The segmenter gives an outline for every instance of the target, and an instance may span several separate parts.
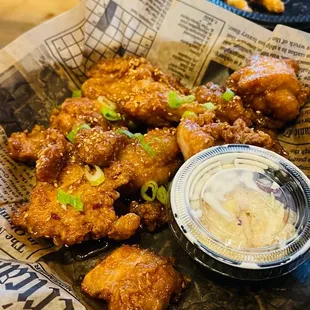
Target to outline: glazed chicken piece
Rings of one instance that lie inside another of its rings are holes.
[[[65,135],[69,133],[72,129],[79,125],[83,124],[87,124],[91,127],[98,126],[102,127],[105,130],[109,130],[109,124],[107,120],[100,114],[100,110],[101,106],[99,102],[90,100],[86,98],[71,98],[66,100],[58,109],[53,109],[50,119],[50,124],[51,128],[55,128]]]
[[[44,126],[36,125],[31,132],[28,131],[13,133],[9,139],[8,138],[8,143],[7,150],[11,158],[18,161],[27,162],[34,162],[38,159],[39,153],[43,148],[46,142],[47,131]]]
[[[185,111],[190,110],[200,114],[206,110],[196,102],[185,104],[178,108],[173,109],[168,106],[168,94],[172,91],[176,92],[181,98],[185,95],[189,93],[189,90],[182,86],[177,79],[171,75],[162,73],[159,69],[152,66],[148,61],[143,58],[128,58],[126,64],[126,58],[121,61],[117,59],[113,60],[105,60],[98,63],[88,74],[91,78],[84,83],[82,87],[83,92],[88,98],[96,99],[100,96],[104,96],[116,104],[119,111],[130,118],[138,120],[151,126],[168,126],[173,122],[178,122]],[[113,61],[115,62],[115,67],[113,67]]]
[[[214,123],[214,113],[208,112],[204,115],[200,115],[196,117],[183,118],[177,129],[177,140],[183,154],[185,160],[199,152],[210,147],[218,145],[234,143],[241,144],[248,144],[266,148],[276,152],[286,157],[286,154],[280,144],[275,141],[267,134],[261,131],[256,131],[252,128],[248,128],[245,122],[241,119],[236,120],[232,126],[227,123]]]
[[[70,161],[62,171],[59,177],[58,184],[54,185],[44,182],[38,182],[33,190],[30,198],[30,202],[15,211],[12,217],[12,222],[17,226],[24,228],[34,237],[51,238],[56,245],[70,245],[81,242],[86,239],[92,238],[97,239],[102,237],[106,237],[117,240],[126,239],[132,236],[138,228],[140,224],[140,219],[136,214],[130,213],[118,218],[115,213],[113,206],[114,201],[120,196],[116,189],[121,186],[128,183],[131,177],[128,167],[125,169],[119,162],[104,170],[105,178],[104,182],[98,186],[92,186],[90,182],[85,178],[85,167],[77,163]],[[78,209],[69,204],[63,205],[58,200],[59,190],[79,198],[82,204],[82,208]]]
[[[79,156],[83,162],[93,165],[101,166],[105,167],[110,165],[114,161],[116,160],[120,151],[129,143],[129,139],[126,135],[118,133],[112,130],[108,131],[104,131],[101,127],[97,126],[89,130],[87,129],[83,129],[79,130],[75,138],[75,145]]]
[[[209,82],[205,85],[195,87],[192,91],[198,103],[203,103],[212,102],[216,107],[216,116],[221,122],[225,122],[232,123],[239,118],[243,119],[247,123],[248,127],[252,125],[251,115],[251,111],[244,108],[242,100],[239,96],[234,96],[231,100],[227,101],[222,98],[222,96],[226,90],[225,88],[211,82]]]
[[[127,189],[129,191],[134,191],[139,190],[147,181],[154,180],[159,185],[166,184],[174,175],[177,170],[181,165],[183,161],[179,158],[180,152],[176,138],[176,128],[169,128],[157,129],[159,128],[148,131],[148,133],[144,135],[144,140],[151,148],[154,153],[153,157],[144,149],[137,139],[132,139],[131,143],[127,145],[124,149],[120,151],[118,159],[124,166],[128,166],[133,171],[134,176],[130,183],[131,190]]]
[[[140,218],[142,224],[145,226],[148,231],[152,232],[166,224],[167,224],[168,220],[167,210],[165,205],[164,205],[158,201],[139,203],[135,201],[132,201],[130,205],[130,212],[137,214]]]
[[[64,136],[54,129],[50,128],[46,129],[42,126],[36,125],[31,132],[26,131],[12,134],[8,141],[7,149],[9,154],[13,159],[25,162],[29,162],[31,163],[36,162],[36,179],[40,181],[53,183],[58,176],[66,161],[68,153],[67,148],[67,143]]]
[[[176,301],[180,296],[183,289],[185,289],[189,281],[177,271],[173,267],[173,259],[159,256],[147,250],[143,250],[135,246],[124,245],[115,250],[86,275],[82,283],[82,290],[86,293],[94,297],[103,299],[107,301],[109,310],[159,310],[166,309],[171,301]]]
[[[299,113],[300,109],[305,103],[309,96],[310,92],[309,88],[302,85],[298,80],[296,74],[298,71],[298,64],[292,60],[281,60],[270,57],[256,55],[252,57],[248,65],[233,73],[230,77],[227,82],[228,87],[230,88],[241,97],[245,106],[251,108],[255,112],[259,111],[262,115],[267,116],[279,121],[283,124],[296,118]]]

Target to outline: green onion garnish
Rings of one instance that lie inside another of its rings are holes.
[[[58,189],[57,194],[57,199],[60,204],[68,205],[66,204],[68,204],[75,208],[78,211],[83,211],[83,202],[82,202],[80,197],[78,196],[71,195],[67,193],[60,189]]]
[[[216,106],[211,102],[206,102],[208,103],[204,103],[203,105],[204,109],[205,107],[206,109],[211,111],[216,110]]]
[[[94,186],[98,186],[99,185],[105,181],[105,176],[103,172],[100,167],[95,165],[95,170],[96,170],[94,174],[92,174],[87,170],[85,168],[85,176],[90,183]]]
[[[194,95],[190,95],[186,96],[180,98],[176,92],[172,91],[168,93],[168,104],[171,108],[175,109],[181,106],[182,104],[189,103],[193,102],[195,100],[195,96]]]
[[[127,130],[122,129],[118,129],[114,131],[121,134],[124,134],[128,136],[130,138],[132,138],[134,134]]]
[[[106,107],[112,110],[115,110],[116,108],[116,104],[110,100],[106,97],[104,96],[99,96],[97,99],[97,100],[101,105]]]
[[[143,185],[141,189],[141,194],[142,198],[146,201],[154,201],[156,197],[158,189],[158,186],[156,182],[152,180],[150,181],[149,181],[144,184]],[[150,196],[149,194],[150,192]]]
[[[225,93],[222,94],[222,98],[226,101],[230,101],[235,95],[233,91],[228,88],[227,87]]]
[[[160,186],[158,189],[156,196],[157,200],[161,202],[162,204],[167,205],[168,201],[168,194],[166,188],[164,186]]]
[[[80,90],[74,90],[72,93],[72,98],[77,98],[82,97],[82,91]]]
[[[130,138],[136,138],[139,142],[139,143],[150,156],[153,157],[155,156],[155,153],[148,143],[144,140],[144,136],[140,133],[136,133],[134,134],[128,131],[129,130],[118,129],[114,132],[116,132],[127,135]]]
[[[149,144],[144,140],[144,136],[140,133],[137,133],[133,134],[132,138],[134,138],[138,139],[138,140],[140,144],[148,154],[152,157],[156,156],[155,155],[155,153]]]
[[[106,119],[110,121],[117,121],[122,119],[121,115],[114,110],[108,108],[104,106],[101,109],[101,113],[104,117]]]
[[[198,115],[194,112],[190,111],[185,111],[182,116],[182,118],[186,118],[195,117]]]
[[[87,124],[82,124],[80,125],[79,125],[72,129],[72,131],[66,135],[66,136],[71,143],[74,143],[75,139],[75,138],[77,134],[80,129],[91,129],[91,127]]]

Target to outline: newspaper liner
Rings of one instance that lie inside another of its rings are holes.
[[[13,132],[32,128],[35,123],[47,125],[51,109],[65,100],[85,79],[85,70],[100,59],[133,54],[146,57],[165,72],[169,72],[180,77],[182,82],[189,87],[211,80],[220,83],[226,79],[230,70],[235,70],[244,65],[251,54],[257,53],[282,58],[294,58],[300,61],[300,79],[306,84],[310,84],[310,35],[281,25],[272,32],[202,0],[149,0],[145,1],[139,0],[87,0],[75,8],[33,29],[0,51],[0,130],[0,256],[1,306],[6,309],[85,309],[76,296],[87,302],[89,309],[103,309],[104,305],[81,294],[79,287],[80,280],[93,265],[98,257],[79,263],[72,249],[65,249],[63,255],[68,258],[65,264],[56,254],[45,255],[59,249],[48,242],[31,238],[24,230],[10,225],[10,216],[13,209],[26,200],[35,181],[32,168],[11,160],[6,153],[6,136]],[[139,242],[141,246],[150,248],[161,254],[179,257],[176,262],[177,267],[192,277],[194,284],[188,289],[184,299],[171,309],[203,309],[216,301],[219,307],[234,305],[262,307],[266,304],[276,304],[279,298],[268,291],[262,291],[258,294],[247,291],[252,298],[240,300],[234,285],[228,288],[214,283],[215,276],[194,263],[185,256],[167,229],[157,234],[143,234]],[[302,108],[298,121],[284,131],[278,138],[290,155],[293,162],[310,177],[310,103]],[[286,291],[294,284],[300,290],[310,288],[310,281],[302,283],[299,268],[289,280],[289,286],[277,283],[279,290]],[[66,281],[74,287],[75,291],[54,276],[53,272],[42,260],[43,255],[46,262]],[[211,291],[220,297],[215,301],[207,295]],[[300,305],[300,301],[290,298],[292,305]],[[288,298],[287,293],[280,296],[284,301]],[[309,263],[300,268],[310,269]]]

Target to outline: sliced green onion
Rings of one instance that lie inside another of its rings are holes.
[[[208,103],[204,103],[203,105],[204,109],[205,107],[206,109],[211,111],[216,110],[216,106],[211,102],[206,102]]]
[[[122,119],[121,115],[114,110],[108,108],[104,106],[101,109],[101,113],[104,117],[106,119],[110,121],[117,121]]]
[[[137,133],[133,134],[132,138],[137,138],[140,144],[148,154],[152,157],[156,156],[155,155],[155,153],[149,144],[144,140],[144,136],[140,133]]]
[[[162,204],[167,205],[168,201],[168,194],[166,188],[164,186],[160,186],[158,189],[156,196],[157,200],[161,202]]]
[[[195,96],[193,95],[185,96],[180,98],[176,92],[172,91],[168,93],[168,104],[171,108],[175,109],[181,106],[182,104],[189,103],[193,102],[195,100]]]
[[[122,129],[118,129],[114,131],[121,134],[124,134],[130,138],[132,138],[134,134],[127,130]]]
[[[71,195],[67,193],[60,189],[58,189],[57,194],[57,199],[60,204],[68,205],[66,204],[68,204],[75,208],[78,211],[83,211],[83,202],[82,202],[80,197],[78,196]]]
[[[100,167],[95,165],[95,170],[96,170],[94,174],[91,174],[86,168],[85,171],[85,176],[90,183],[94,186],[98,186],[99,185],[105,181],[105,176],[103,172]]]
[[[227,87],[225,93],[222,94],[222,98],[226,101],[230,101],[235,95],[233,91],[228,88]]]
[[[197,117],[197,114],[195,112],[189,111],[185,111],[182,116],[182,118],[184,118]]]
[[[66,136],[71,143],[74,143],[75,139],[75,138],[77,134],[80,129],[91,129],[91,127],[87,124],[82,124],[80,125],[79,125],[72,129],[72,131],[66,135]]]
[[[82,97],[82,91],[80,90],[74,90],[72,93],[72,98],[77,98]]]
[[[117,106],[115,106],[117,105],[106,97],[104,96],[99,96],[97,99],[98,102],[104,106],[112,110],[115,110]]]
[[[154,201],[156,197],[158,189],[158,186],[156,182],[152,180],[150,181],[149,181],[144,184],[143,185],[141,189],[141,194],[142,198],[146,201]],[[148,192],[151,192],[151,195],[148,194]]]
[[[115,132],[121,133],[126,135],[130,138],[136,138],[139,142],[139,143],[150,156],[153,157],[155,156],[155,153],[149,144],[144,140],[144,136],[140,133],[136,133],[134,134],[128,131],[129,130],[117,129]]]

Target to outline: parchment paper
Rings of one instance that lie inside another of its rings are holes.
[[[88,297],[80,292],[80,284],[84,276],[95,264],[97,260],[104,257],[119,244],[102,240],[88,242],[68,248],[58,249],[47,240],[34,240],[23,230],[11,225],[10,216],[13,209],[28,198],[35,181],[33,169],[10,159],[6,152],[7,137],[13,132],[32,128],[36,124],[48,125],[49,114],[52,108],[58,105],[85,81],[85,70],[102,58],[119,57],[132,54],[146,57],[165,72],[169,72],[180,77],[182,82],[189,87],[210,81],[220,83],[225,80],[230,72],[245,64],[250,55],[257,53],[283,58],[293,58],[300,61],[300,80],[310,85],[310,35],[281,25],[272,32],[202,0],[87,0],[75,8],[33,29],[0,51],[0,255],[0,305],[5,309],[86,309],[106,309],[106,303]],[[309,261],[290,275],[277,280],[257,283],[246,283],[221,277],[201,267],[185,254],[167,228],[155,234],[143,233],[126,242],[139,244],[160,254],[175,256],[177,269],[193,278],[193,282],[179,304],[169,306],[172,309],[309,309],[310,291]],[[310,177],[310,103],[303,108],[298,119],[278,137],[294,163]]]

